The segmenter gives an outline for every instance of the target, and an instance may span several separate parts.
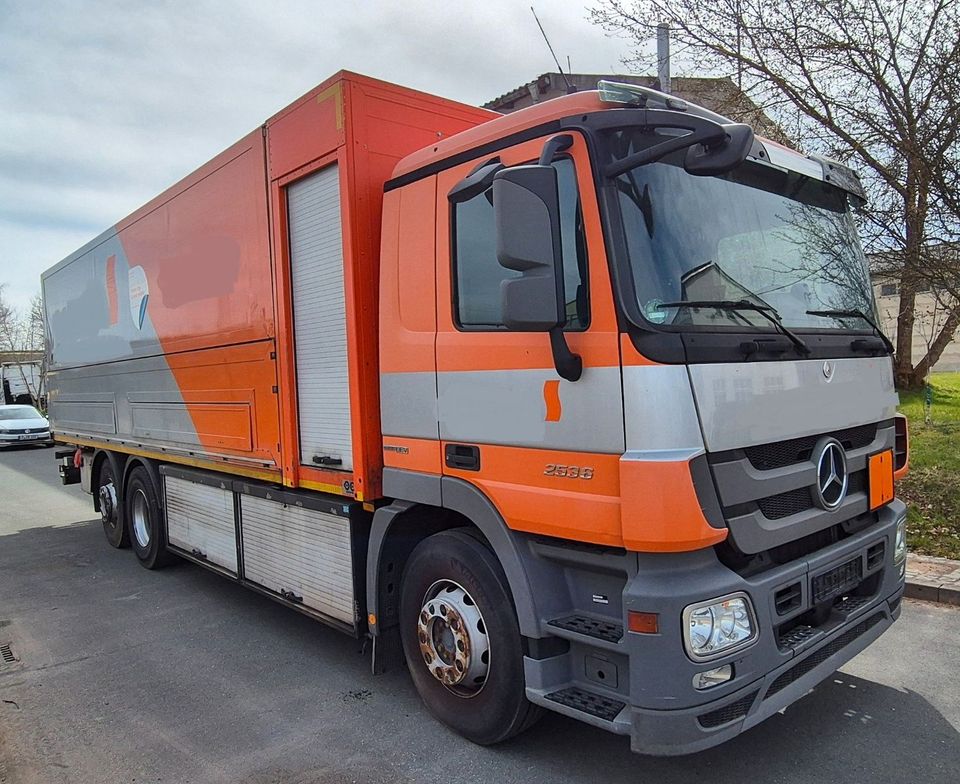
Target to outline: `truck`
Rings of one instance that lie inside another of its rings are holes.
[[[372,674],[405,664],[428,713],[474,743],[493,744],[522,732],[546,709],[628,737],[636,753],[679,756],[724,742],[787,707],[883,634],[900,614],[906,558],[905,505],[895,497],[895,481],[909,466],[905,420],[897,415],[890,344],[875,325],[872,289],[855,225],[864,190],[851,168],[758,138],[750,127],[657,91],[609,81],[505,116],[348,72],[340,71],[194,172],[43,274],[50,411],[62,477],[91,493],[110,546],[130,549],[148,570],[183,558],[370,644]]]
[[[40,361],[30,361],[28,362],[8,362],[0,363],[0,388],[2,392],[0,403],[10,405],[14,404],[33,405],[43,407],[44,392],[43,387],[43,375]]]

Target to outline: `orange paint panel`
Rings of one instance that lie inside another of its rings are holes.
[[[149,293],[146,312],[166,354],[271,338],[275,335],[267,209],[264,178],[265,156],[263,133],[258,129],[119,224],[118,231],[130,267],[143,267]]]
[[[383,457],[385,466],[395,468],[433,474],[441,474],[443,465],[441,444],[439,440],[408,438],[392,436],[385,436],[383,440]]]
[[[481,471],[468,471],[446,468],[444,473],[469,481],[483,491],[498,509],[509,527],[515,530],[592,543],[621,546],[618,455],[570,452],[502,446],[481,445],[480,450]]]
[[[622,460],[619,467],[622,498],[622,520],[623,544],[627,549],[645,552],[680,552],[704,548],[725,540],[727,529],[720,530],[712,527],[705,518],[696,494],[688,461],[642,461]]]
[[[272,341],[259,342],[169,355],[167,361],[178,382],[179,391],[203,447],[208,451],[240,455],[274,465],[281,465],[277,396],[273,391],[275,372]]]
[[[333,151],[344,143],[344,92],[342,83],[334,77],[316,88],[269,121],[269,169],[271,179],[283,176],[309,162]]]
[[[436,178],[427,178],[384,195],[384,229],[381,253],[380,320],[380,369],[381,373],[423,371],[435,372],[436,308],[435,236]]]
[[[894,486],[893,453],[891,449],[871,456],[868,461],[869,507],[873,511],[894,499]]]
[[[653,366],[661,364],[646,357],[637,350],[628,334],[622,333],[620,336],[620,342],[622,362],[624,367],[643,366]]]
[[[560,421],[562,414],[562,407],[559,392],[560,384],[560,380],[549,380],[544,383],[543,393],[545,406],[545,421],[552,422],[556,422]]]

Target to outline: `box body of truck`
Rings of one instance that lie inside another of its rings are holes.
[[[487,118],[490,113],[353,75],[340,74],[325,82],[195,172],[43,275],[50,342],[50,407],[59,435],[79,443],[108,444],[188,465],[210,467],[279,484],[341,493],[360,500],[379,497],[381,463],[376,331],[382,186],[401,156]]]
[[[869,327],[872,295],[849,212],[860,191],[852,172],[755,138],[747,128],[641,88],[617,86],[560,98],[505,117],[343,72],[319,86],[190,176],[43,275],[49,338],[49,408],[67,476],[78,465],[114,547],[130,545],[148,569],[175,553],[343,630],[372,638],[375,671],[403,657],[431,713],[475,742],[493,743],[523,730],[543,707],[629,737],[636,751],[674,755],[713,746],[783,709],[881,634],[899,614],[905,555],[903,504],[894,498],[894,477],[906,470],[906,434],[898,420],[888,345]]]

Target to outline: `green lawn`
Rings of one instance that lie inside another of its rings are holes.
[[[908,504],[908,546],[914,552],[960,559],[960,373],[932,374],[932,400],[929,423],[925,423],[924,392],[900,392],[901,410],[909,418],[910,436],[910,472],[898,485],[898,493]]]

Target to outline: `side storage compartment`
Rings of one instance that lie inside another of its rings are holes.
[[[197,560],[222,568],[235,577],[238,573],[238,556],[234,496],[230,482],[212,475],[163,465],[162,470],[168,544]]]
[[[246,580],[351,629],[357,628],[359,610],[355,590],[350,505],[262,488],[246,488],[255,494],[239,494],[244,576]]]

